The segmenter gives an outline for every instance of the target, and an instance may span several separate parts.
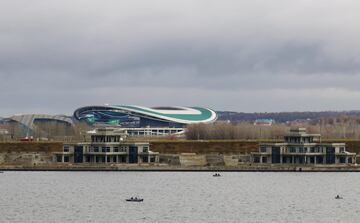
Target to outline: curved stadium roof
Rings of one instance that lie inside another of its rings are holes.
[[[26,114],[22,115],[15,115],[8,118],[2,120],[11,120],[19,123],[32,130],[34,129],[34,122],[40,120],[49,121],[56,121],[66,123],[69,125],[73,125],[73,122],[71,118],[63,115],[54,115],[36,114]]]
[[[90,106],[84,107],[77,109],[74,113],[74,117],[79,120],[80,120],[83,113],[94,111],[107,111],[123,113],[144,118],[152,119],[161,121],[172,122],[183,124],[205,123],[214,122],[217,118],[216,113],[212,110],[207,108],[197,107],[155,107],[151,108],[142,106],[130,105],[107,105],[103,106]]]

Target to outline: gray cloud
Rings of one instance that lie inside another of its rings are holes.
[[[61,113],[69,114],[78,106],[104,103],[158,105],[198,105],[209,106],[220,110],[257,111],[310,110],[329,110],[360,109],[356,102],[360,97],[360,48],[357,43],[360,36],[360,30],[356,29],[360,16],[358,12],[360,5],[358,1],[296,0],[262,1],[229,1],[225,2],[211,1],[108,1],[104,2],[79,0],[75,1],[30,1],[4,0],[0,9],[0,99],[2,103],[0,115],[24,112]]]

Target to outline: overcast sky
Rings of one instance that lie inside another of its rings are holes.
[[[348,110],[360,110],[360,0],[228,0],[224,1],[206,0],[117,0],[111,1],[67,0],[0,0],[0,116],[23,113],[71,114],[76,108],[86,105],[117,104],[132,104],[149,106],[162,105],[204,106],[219,110],[229,110],[243,112]]]

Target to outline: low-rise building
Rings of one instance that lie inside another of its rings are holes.
[[[157,163],[159,160],[158,153],[150,151],[150,144],[147,142],[132,142],[126,140],[126,133],[115,128],[102,128],[87,134],[88,138],[90,138],[90,142],[70,143],[64,144],[62,152],[54,153],[54,162],[77,163],[152,163]]]
[[[254,125],[257,126],[271,126],[276,122],[272,119],[257,119],[254,121]]]
[[[354,164],[356,160],[356,153],[347,152],[345,143],[321,143],[321,134],[308,134],[305,128],[290,129],[290,133],[284,137],[284,142],[278,143],[260,143],[258,152],[251,154],[251,161],[254,163],[287,164]]]

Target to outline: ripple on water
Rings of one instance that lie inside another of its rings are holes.
[[[358,173],[223,173],[221,178],[212,178],[212,173],[152,172],[7,172],[0,177],[0,222],[47,222],[167,222],[300,222],[358,222],[359,211],[358,206],[360,191]],[[132,196],[137,196],[145,199],[143,203],[129,203],[124,200]],[[333,199],[336,194],[342,195],[345,199],[341,200]]]

